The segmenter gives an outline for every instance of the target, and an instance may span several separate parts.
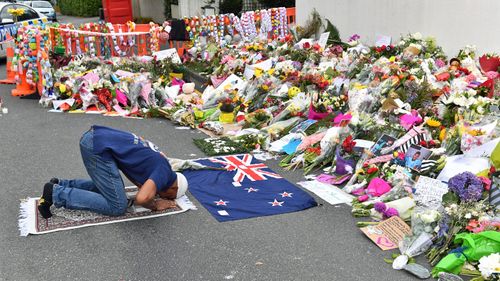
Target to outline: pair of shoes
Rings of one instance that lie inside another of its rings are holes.
[[[43,218],[47,219],[53,216],[50,210],[51,205],[53,204],[52,199],[52,195],[53,191],[54,183],[50,182],[44,185],[42,197],[40,198],[38,206],[38,209]]]

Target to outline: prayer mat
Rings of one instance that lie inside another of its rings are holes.
[[[294,212],[317,206],[316,201],[307,193],[289,182],[268,168],[265,164],[258,161],[250,154],[242,154],[195,160],[200,164],[224,169],[216,170],[186,170],[182,172],[188,180],[190,193],[220,222],[287,213]]]
[[[20,210],[19,227],[21,236],[26,236],[30,234],[42,234],[72,229],[134,220],[146,219],[182,213],[190,209],[195,210],[195,206],[186,195],[176,200],[177,206],[173,208],[162,211],[153,211],[136,205],[129,207],[124,215],[115,217],[103,215],[88,211],[78,210],[71,210],[63,208],[56,208],[52,206],[51,211],[53,216],[46,220],[40,215],[37,207],[39,198],[28,198],[22,201],[20,205]],[[126,187],[127,198],[134,197],[138,189],[135,187]]]

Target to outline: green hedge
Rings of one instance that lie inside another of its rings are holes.
[[[102,0],[59,0],[58,3],[62,14],[65,15],[85,17],[91,17],[99,15],[99,10],[102,6]]]

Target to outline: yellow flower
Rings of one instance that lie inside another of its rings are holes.
[[[427,118],[426,124],[430,127],[437,127],[441,126],[441,122],[437,120],[430,118],[428,120]]]
[[[473,136],[479,136],[484,135],[484,132],[480,129],[472,129],[474,130],[469,130],[468,133]]]
[[[445,128],[443,128],[440,132],[439,136],[439,140],[442,141],[446,138],[446,133],[447,133]]]
[[[8,13],[14,16],[20,16],[24,14],[24,10],[23,8],[13,9],[11,8],[7,10]]]
[[[268,91],[269,90],[269,86],[267,85],[262,85],[262,89],[265,91]]]

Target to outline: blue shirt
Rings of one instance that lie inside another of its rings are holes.
[[[176,181],[177,177],[176,173],[172,171],[170,164],[164,154],[158,150],[158,147],[151,142],[131,133],[101,126],[93,125],[93,147],[94,153],[100,155],[106,160],[111,160],[115,162],[120,170],[135,184],[144,184],[149,178],[154,182],[158,191],[162,191],[167,189]]]
[[[422,163],[422,160],[416,159],[418,160],[413,160],[412,157],[407,156],[405,160],[405,165],[407,168],[414,169],[418,170],[420,167]]]

